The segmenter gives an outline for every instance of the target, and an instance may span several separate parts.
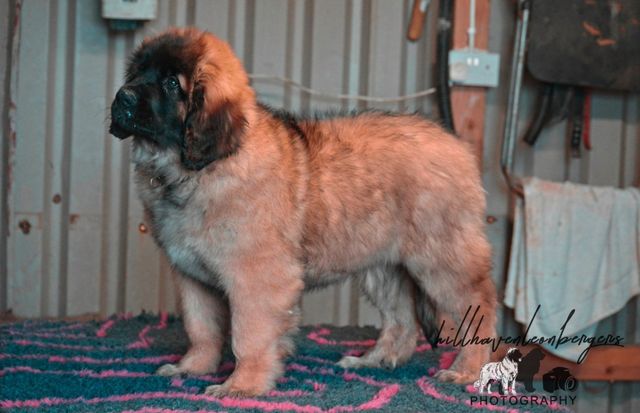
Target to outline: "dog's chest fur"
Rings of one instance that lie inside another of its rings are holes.
[[[147,219],[151,225],[151,232],[159,246],[163,249],[171,264],[180,272],[212,286],[217,286],[219,281],[216,276],[216,259],[217,251],[212,247],[211,240],[207,239],[208,232],[203,230],[206,202],[199,200],[197,192],[198,183],[194,174],[186,172],[179,166],[179,153],[171,150],[157,150],[143,142],[134,142],[133,153],[133,162],[135,166],[135,177],[138,193],[145,208]]]

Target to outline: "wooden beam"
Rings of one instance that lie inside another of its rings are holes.
[[[478,159],[478,164],[482,168],[483,150],[483,141],[485,106],[486,89],[481,87],[456,86],[451,88],[452,109],[456,133],[461,139],[470,143]],[[468,45],[467,31],[469,24],[469,0],[456,0],[454,5],[453,28],[453,49],[464,48]],[[486,50],[488,46],[490,11],[490,0],[476,0],[476,25],[475,48]]]
[[[543,350],[545,356],[541,361],[539,372],[535,375],[535,379],[541,380],[543,374],[556,367],[567,367],[573,376],[582,381],[640,381],[640,345],[628,345],[623,348],[617,347],[597,347],[590,350],[586,358],[580,365],[560,358]],[[492,360],[497,361],[501,360],[511,346],[501,345],[498,351],[492,355]],[[533,345],[518,347],[525,356],[530,351],[540,347]]]

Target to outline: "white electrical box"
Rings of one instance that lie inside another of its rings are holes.
[[[102,0],[102,17],[107,19],[126,20],[154,20],[157,16],[157,0]]]
[[[451,83],[455,85],[477,86],[490,87],[496,87],[499,81],[500,61],[499,54],[473,49],[456,49],[449,52],[449,78]]]

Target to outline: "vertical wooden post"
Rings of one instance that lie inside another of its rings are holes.
[[[461,139],[471,144],[478,159],[478,164],[482,168],[483,150],[483,139],[485,108],[486,89],[481,87],[454,86],[451,91],[452,108],[456,132]],[[469,10],[470,0],[455,0],[453,22],[453,49],[468,47],[468,42]],[[488,46],[488,41],[490,14],[490,0],[476,0],[476,25],[475,48],[486,50]]]

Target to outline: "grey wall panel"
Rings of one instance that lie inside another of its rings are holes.
[[[10,192],[12,214],[10,218],[10,231],[8,259],[8,306],[18,314],[33,316],[47,313],[47,309],[42,309],[42,280],[44,273],[42,265],[43,255],[50,253],[42,248],[45,235],[43,229],[43,210],[46,164],[45,148],[43,144],[47,135],[47,127],[48,75],[49,45],[50,9],[51,3],[43,3],[24,2],[21,12],[21,24],[20,53],[18,67],[16,106],[24,109],[16,111],[16,145]],[[33,22],[40,30],[24,30],[29,21]],[[24,233],[17,229],[22,221]]]
[[[286,77],[324,92],[389,96],[410,93],[431,87],[437,25],[437,2],[431,3],[424,36],[416,43],[407,42],[404,36],[413,1],[341,0],[222,0],[159,0],[159,17],[134,33],[111,32],[100,16],[99,1],[57,0],[53,1],[25,0],[20,12],[16,69],[11,73],[11,32],[16,1],[0,2],[0,83],[3,88],[0,124],[4,136],[0,160],[2,184],[0,213],[9,225],[0,224],[0,310],[9,307],[22,316],[38,316],[169,310],[176,311],[176,299],[169,265],[140,224],[145,221],[132,179],[128,143],[115,140],[107,132],[109,103],[122,81],[127,57],[144,36],[157,33],[170,26],[197,25],[229,41],[250,72]],[[567,122],[562,122],[544,131],[534,150],[518,142],[517,167],[520,174],[601,185],[627,186],[640,183],[640,95],[594,93],[592,128],[593,150],[574,160],[566,155]],[[508,250],[510,197],[499,172],[498,160],[506,100],[506,86],[487,91],[483,176],[488,195],[488,213],[497,219],[487,230],[494,248],[494,277],[499,289],[503,288]],[[274,80],[253,81],[259,97],[270,105],[300,112],[371,107],[431,113],[436,105],[433,96],[397,103],[377,104],[308,95]],[[347,282],[303,297],[304,322],[347,324],[379,324],[379,314],[359,295],[356,283]],[[604,384],[581,392],[579,411],[593,411],[593,405],[620,411],[638,411],[639,384]],[[490,49],[502,54],[501,85],[507,85],[515,14],[511,2],[491,2]],[[600,330],[624,332],[630,341],[640,341],[640,307],[635,299],[623,311],[602,323]],[[535,84],[526,81],[519,127],[525,129],[534,107]],[[15,149],[10,138],[9,97],[12,81],[15,86]],[[501,328],[506,333],[519,331],[510,311],[500,308]],[[18,228],[22,220],[32,225],[27,235]]]
[[[14,142],[9,116],[9,109],[11,105],[11,93],[12,79],[10,75],[11,71],[12,40],[14,31],[15,5],[13,1],[5,1],[0,4],[0,49],[0,86],[2,91],[0,101],[0,132],[2,136],[0,143],[0,311],[7,310],[7,239],[6,234],[8,230],[8,195],[10,176],[9,154]]]

